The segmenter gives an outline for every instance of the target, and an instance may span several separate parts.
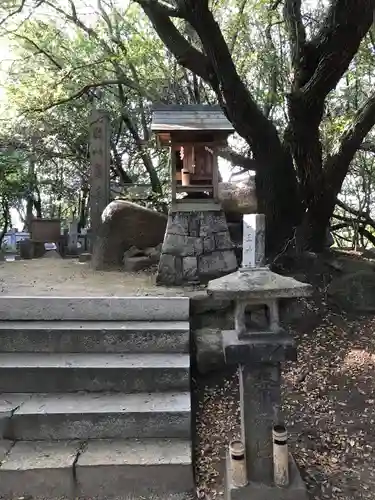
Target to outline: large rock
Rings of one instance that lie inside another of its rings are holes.
[[[240,215],[251,213],[256,213],[257,209],[257,203],[255,183],[255,179],[248,176],[227,182],[223,182],[219,183],[218,190],[219,199],[221,202],[223,209],[226,214],[229,213]]]
[[[328,289],[328,294],[332,302],[341,309],[351,312],[368,313],[375,313],[375,273],[371,271],[359,271],[359,272],[348,274],[333,280]]]
[[[102,222],[94,246],[92,258],[92,264],[95,269],[113,269],[122,267],[124,252],[134,245],[139,249],[145,249],[151,247],[155,247],[163,241],[168,216],[130,202],[122,200],[117,200],[112,202],[107,206],[102,215]]]

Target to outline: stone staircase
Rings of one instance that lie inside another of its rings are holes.
[[[0,298],[0,425],[3,439],[0,443],[0,498],[65,499],[187,499],[193,490],[191,431],[189,331],[189,298],[149,297],[66,298],[62,297],[4,297]]]

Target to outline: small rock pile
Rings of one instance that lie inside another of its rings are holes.
[[[154,268],[158,265],[160,258],[162,245],[161,243],[155,247],[151,247],[143,249],[140,249],[135,246],[130,247],[124,254],[123,259],[124,270],[127,272],[137,272],[152,268]]]

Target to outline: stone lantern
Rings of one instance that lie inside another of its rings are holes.
[[[274,437],[280,428],[285,430],[281,409],[281,363],[290,360],[296,360],[296,349],[294,341],[290,334],[282,329],[279,323],[279,299],[302,297],[311,295],[311,286],[288,277],[276,274],[264,265],[265,229],[265,217],[259,214],[244,215],[243,230],[243,256],[242,267],[235,273],[210,281],[208,285],[208,293],[217,298],[233,299],[235,309],[235,330],[221,332],[226,364],[238,365],[240,395],[243,454],[245,472],[240,484],[234,484],[233,479],[237,476],[230,471],[236,467],[235,456],[232,462],[229,453],[227,460],[226,500],[307,500],[306,490],[294,460],[285,450],[286,440],[284,431],[283,443],[278,442]],[[263,322],[252,321],[251,312],[260,307],[263,311],[267,311]],[[277,447],[281,444],[284,448],[284,464],[278,463]],[[278,479],[282,484],[277,484]]]
[[[159,145],[170,148],[171,182],[172,201],[157,275],[158,284],[177,285],[188,283],[198,283],[233,272],[237,267],[235,254],[224,213],[218,198],[219,173],[218,168],[218,150],[226,146],[228,137],[234,130],[218,106],[194,105],[162,105],[154,107],[151,129],[156,134]]]

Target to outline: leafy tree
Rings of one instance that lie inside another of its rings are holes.
[[[22,152],[6,148],[3,144],[0,151],[0,247],[11,222],[10,217],[10,209],[22,198],[24,189],[23,184],[25,177],[24,167],[25,165],[25,158]]]
[[[319,2],[312,22],[303,12],[301,0],[286,0],[282,2],[258,1],[251,4],[268,12],[275,11],[288,37],[289,49],[287,54],[291,71],[290,86],[284,98],[287,110],[284,127],[280,130],[277,123],[264,113],[254,92],[240,75],[233,58],[230,42],[220,27],[214,5],[207,0],[181,0],[177,2],[166,2],[147,0],[137,0],[163,42],[174,55],[179,63],[201,77],[214,92],[219,103],[239,134],[247,143],[254,159],[257,173],[256,180],[260,210],[267,215],[270,249],[276,251],[293,233],[293,229],[298,227],[297,240],[300,245],[320,251],[324,243],[326,229],[335,207],[337,197],[352,160],[375,121],[375,94],[362,95],[351,124],[336,138],[334,147],[327,153],[323,149],[321,129],[328,95],[336,89],[343,76],[353,62],[359,50],[370,50],[369,32],[373,22],[375,0],[332,0],[326,8]],[[177,29],[178,20],[183,20],[193,29],[200,46],[194,46]],[[267,38],[267,25],[260,22],[257,27]],[[230,5],[239,13],[241,20],[241,2],[235,2]]]

